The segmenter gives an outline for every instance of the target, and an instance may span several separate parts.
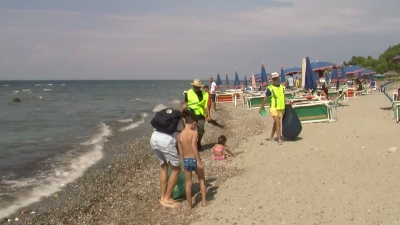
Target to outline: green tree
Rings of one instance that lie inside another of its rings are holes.
[[[382,74],[386,72],[391,70],[395,71],[400,72],[400,64],[398,61],[397,63],[392,61],[391,59],[396,56],[400,54],[400,43],[394,46],[391,46],[384,52],[380,55],[378,59],[375,59],[371,56],[366,57],[360,56],[352,56],[352,58],[348,61],[343,62],[344,66],[357,65],[362,66],[368,69],[370,69],[378,73]]]

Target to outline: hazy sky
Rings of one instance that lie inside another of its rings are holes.
[[[216,75],[218,70],[223,76],[227,71],[233,80],[234,69],[238,70],[239,76],[250,75],[252,71],[259,74],[261,62],[265,62],[266,72],[279,71],[281,63],[284,67],[299,66],[303,57],[309,56],[311,61],[321,61],[340,62],[350,59],[351,55],[377,56],[389,46],[400,43],[400,1],[396,0],[291,0],[285,1],[251,0],[122,0],[1,0],[0,5],[0,79],[182,79],[205,78]]]

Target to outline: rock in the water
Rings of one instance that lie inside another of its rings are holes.
[[[20,102],[22,101],[18,98],[14,98],[13,101],[14,102]]]

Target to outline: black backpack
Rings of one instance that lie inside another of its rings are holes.
[[[172,134],[177,131],[177,127],[182,117],[182,115],[180,111],[179,110],[175,110],[171,108],[166,108],[156,113],[154,117],[151,121],[151,124],[155,130],[159,132],[168,134]]]

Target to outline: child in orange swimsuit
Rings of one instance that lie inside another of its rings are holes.
[[[227,138],[223,135],[221,135],[218,139],[218,143],[216,144],[215,145],[213,149],[214,154],[214,158],[216,161],[220,161],[225,159],[224,151],[225,151],[231,155],[231,156],[235,155],[224,146],[226,146]],[[229,159],[228,155],[226,159]]]

